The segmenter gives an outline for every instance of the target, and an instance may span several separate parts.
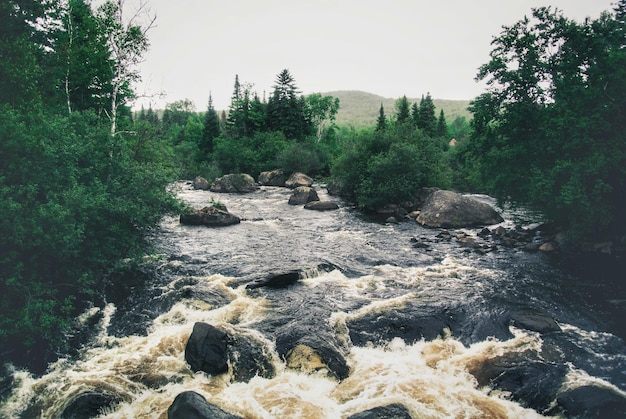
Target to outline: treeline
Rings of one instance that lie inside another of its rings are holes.
[[[335,125],[335,118],[340,105],[338,98],[321,94],[301,95],[292,75],[286,68],[278,74],[268,99],[259,97],[249,84],[242,84],[236,75],[229,109],[220,114],[213,108],[211,96],[205,114],[197,113],[189,100],[178,101],[167,105],[159,121],[153,109],[141,109],[138,120],[150,120],[154,129],[160,130],[173,145],[174,159],[181,175],[188,178],[200,175],[209,179],[231,172],[246,173],[256,177],[263,171],[278,169],[288,172],[301,171],[315,177],[332,178],[343,196],[354,201],[367,211],[382,205],[407,199],[413,191],[427,185],[449,186],[454,182],[453,153],[449,145],[451,135],[458,135],[460,140],[469,136],[469,123],[462,118],[454,124],[448,125],[442,110],[437,113],[430,94],[422,98],[419,103],[409,103],[406,96],[398,100],[392,114],[388,118],[381,103],[378,125],[357,130]]]
[[[132,82],[138,78],[135,66],[148,46],[146,31],[150,25],[149,18],[142,27],[137,20],[125,21],[121,2],[106,1],[95,11],[86,0],[50,1],[45,2],[8,0],[0,2],[0,192],[0,355],[45,364],[46,356],[63,349],[65,332],[77,315],[95,301],[101,301],[112,268],[123,259],[139,257],[146,249],[145,234],[169,211],[177,211],[178,203],[165,189],[175,175],[157,143],[163,140],[153,137],[146,124],[133,122],[128,104],[133,98]]]

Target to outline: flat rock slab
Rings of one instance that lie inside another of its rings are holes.
[[[303,207],[306,209],[312,210],[323,211],[335,210],[339,208],[339,207],[335,202],[331,201],[313,201],[308,203]]]

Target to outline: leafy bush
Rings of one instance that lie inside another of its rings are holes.
[[[156,161],[137,161],[136,155],[123,139],[113,141],[106,126],[101,125],[94,113],[73,113],[70,117],[51,116],[36,112],[26,114],[4,107],[0,113],[0,153],[3,157],[0,163],[0,211],[3,215],[0,225],[0,342],[3,351],[8,342],[26,347],[41,339],[62,345],[62,331],[85,302],[101,290],[104,276],[113,263],[121,258],[139,256],[145,249],[145,232],[159,222],[163,213],[178,210],[178,202],[165,190],[170,178]]]

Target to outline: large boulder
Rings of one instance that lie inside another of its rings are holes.
[[[285,186],[289,188],[296,188],[300,186],[306,186],[310,187],[313,183],[313,179],[305,174],[298,172],[294,172],[285,183]]]
[[[186,391],[177,395],[175,399],[168,409],[167,414],[167,419],[237,419],[241,417],[227,412],[216,406],[208,402],[205,397],[198,393],[193,391]]]
[[[192,211],[180,215],[180,224],[197,225],[202,225],[210,227],[219,227],[232,225],[240,223],[240,218],[228,212],[225,207],[208,206],[198,210],[190,210]]]
[[[495,209],[488,204],[469,197],[464,196],[454,192],[442,190],[437,190],[428,195],[422,206],[420,214],[416,220],[420,224],[428,227],[441,228],[459,228],[475,226],[496,224],[502,222],[503,218],[497,213]]]
[[[193,327],[193,330],[190,336],[185,349],[185,359],[193,372],[202,371],[212,375],[218,375],[228,371],[228,358],[227,354],[228,336],[225,332],[216,328],[208,323],[200,322],[196,322]]]
[[[310,202],[315,201],[319,201],[319,198],[315,189],[305,186],[299,186],[293,190],[292,196],[290,198],[288,202],[289,205],[304,205]]]
[[[211,192],[226,193],[248,193],[256,191],[258,187],[253,177],[248,174],[243,173],[241,174],[228,174],[214,180],[210,187]]]
[[[193,179],[192,185],[194,189],[205,190],[209,190],[210,186],[209,182],[204,178],[199,176]]]
[[[231,368],[232,375],[231,380],[238,382],[247,382],[254,377],[273,378],[275,374],[275,369],[272,362],[271,351],[264,342],[260,341],[255,334],[251,334],[240,331],[236,333],[224,331],[204,322],[196,322],[185,349],[185,359],[194,372],[201,371],[213,375],[217,375],[225,373]]]
[[[274,170],[268,171],[261,172],[258,179],[258,184],[266,186],[271,186],[284,187],[285,183],[288,179],[288,175],[281,170]]]
[[[324,211],[335,210],[339,208],[338,204],[332,201],[325,200],[323,201],[319,200],[317,201],[312,201],[308,203],[303,207],[306,209],[311,210]]]

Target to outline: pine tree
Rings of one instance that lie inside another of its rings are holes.
[[[219,118],[217,113],[213,106],[212,97],[210,93],[207,110],[205,113],[203,132],[199,147],[205,154],[209,154],[213,152],[213,140],[220,135],[220,127]]]
[[[235,82],[227,119],[227,130],[230,136],[236,138],[242,137],[248,135],[248,115],[250,103],[249,96],[249,88],[245,87],[240,84],[238,75],[236,75]]]
[[[298,91],[293,77],[286,68],[277,77],[273,93],[268,103],[267,110],[267,126],[270,131],[281,131],[289,139],[301,140],[310,133],[312,126],[306,115],[304,98],[298,98]]]
[[[435,133],[437,137],[443,138],[447,138],[449,136],[448,131],[447,125],[443,109],[442,110],[441,108],[439,117],[437,121],[436,133]]]
[[[396,120],[399,125],[405,122],[409,121],[410,115],[410,110],[409,103],[405,94],[403,97],[396,102],[397,113],[396,114]]]
[[[419,109],[417,103],[413,103],[411,109],[411,117],[413,121],[414,126],[417,127],[419,123]],[[423,101],[423,97],[422,95],[422,99]]]
[[[436,134],[436,129],[437,119],[435,115],[435,107],[429,92],[426,97],[422,97],[419,107],[418,128],[422,130],[425,135],[432,137]]]
[[[377,119],[376,131],[382,131],[386,129],[387,124],[387,120],[382,102],[381,103],[379,113],[379,115]]]

